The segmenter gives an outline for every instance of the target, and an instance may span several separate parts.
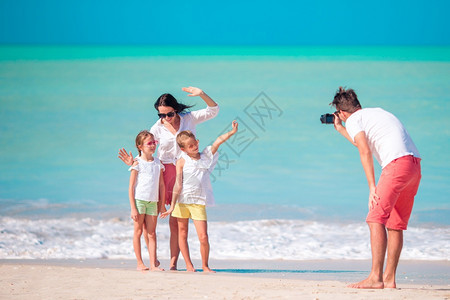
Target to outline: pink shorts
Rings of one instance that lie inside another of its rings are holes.
[[[421,177],[421,173],[420,158],[409,155],[398,158],[392,161],[383,169],[378,183],[376,189],[376,193],[380,198],[377,205],[369,211],[365,222],[384,224],[387,228],[397,230],[406,230],[414,202],[414,198],[417,193]]]
[[[175,165],[171,164],[164,164],[165,169],[163,173],[163,178],[165,186],[165,196],[166,198],[165,203],[166,205],[170,205],[172,200],[172,194],[174,185],[176,178],[176,169]]]

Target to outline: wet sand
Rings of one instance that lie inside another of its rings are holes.
[[[297,262],[281,261],[211,261],[210,266],[218,272],[213,274],[183,272],[184,262],[180,262],[180,271],[150,272],[135,271],[135,262],[131,260],[0,260],[0,299],[7,299],[182,299],[267,299],[275,297],[282,299],[347,299],[351,297],[355,299],[443,299],[450,298],[450,285],[447,281],[450,264],[446,261],[442,262],[403,262],[399,269],[398,289],[370,290],[359,290],[346,287],[348,283],[364,278],[368,273],[368,261],[307,261]],[[162,267],[166,268],[167,261],[161,261]],[[198,260],[193,263],[198,266]]]

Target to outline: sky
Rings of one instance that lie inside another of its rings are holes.
[[[272,45],[280,46],[293,45],[450,45],[450,19],[448,15],[450,8],[450,0],[388,0],[366,1],[357,0],[275,1],[239,1],[235,0],[223,1],[182,1],[126,0],[0,0],[0,44],[115,45]]]

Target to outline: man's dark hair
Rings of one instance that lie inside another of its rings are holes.
[[[334,100],[329,104],[335,106],[337,110],[340,110],[352,113],[362,108],[356,94],[353,89],[349,89],[345,90],[343,87],[339,87],[339,89],[336,93],[334,97]]]

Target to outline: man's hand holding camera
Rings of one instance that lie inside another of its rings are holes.
[[[342,123],[342,121],[339,117],[338,112],[336,112],[332,115],[334,115],[334,127],[338,132],[342,132],[340,131],[345,130],[345,128]]]

